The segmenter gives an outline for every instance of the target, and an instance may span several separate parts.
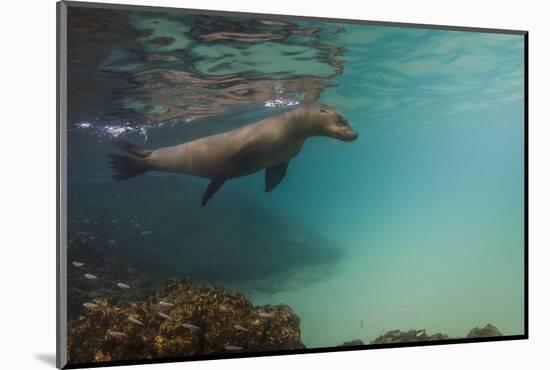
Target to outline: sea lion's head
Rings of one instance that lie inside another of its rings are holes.
[[[335,138],[344,141],[353,141],[358,138],[358,134],[351,126],[342,114],[335,109],[325,104],[316,104],[306,108],[307,110],[308,121],[311,127],[313,134]]]

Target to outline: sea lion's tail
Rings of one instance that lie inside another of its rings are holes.
[[[141,148],[134,144],[128,141],[121,136],[119,135],[120,136],[116,136],[113,140],[116,145],[121,149],[127,152],[139,157],[144,158],[148,157],[153,151],[154,150],[149,150]]]
[[[132,158],[124,156],[118,155],[110,155],[110,162],[111,168],[113,168],[115,172],[112,177],[117,180],[121,180],[126,179],[137,176],[148,171],[150,168],[146,160],[142,159]]]
[[[113,139],[114,142],[119,148],[140,158],[134,158],[118,155],[110,155],[110,163],[115,172],[112,178],[119,180],[125,179],[137,176],[151,169],[148,163],[144,158],[146,158],[154,151],[141,148],[124,139],[120,136],[118,136]]]

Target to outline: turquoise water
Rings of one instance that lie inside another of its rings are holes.
[[[276,25],[248,18],[197,17],[133,11],[115,25],[127,31],[114,38],[88,37],[85,27],[75,22],[82,47],[69,52],[69,119],[69,233],[85,230],[98,236],[90,247],[131,261],[156,281],[177,274],[242,290],[255,304],[282,303],[290,305],[301,318],[302,340],[307,347],[333,346],[357,338],[366,342],[392,329],[419,329],[462,337],[473,327],[492,323],[505,335],[523,334],[524,183],[523,36],[360,25],[298,22]],[[135,143],[148,148],[167,146],[241,126],[315,100],[337,108],[360,134],[352,144],[322,137],[308,140],[299,156],[291,161],[285,180],[273,193],[263,193],[263,172],[227,182],[204,210],[199,202],[208,181],[183,175],[148,174],[123,182],[113,182],[105,155],[117,151],[109,138],[123,132]],[[138,214],[152,237],[130,232],[119,224]],[[79,12],[74,19],[96,19],[98,15]],[[105,248],[105,241],[115,239],[117,246]]]

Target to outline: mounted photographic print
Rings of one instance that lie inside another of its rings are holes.
[[[65,368],[214,359],[527,338],[527,32],[367,21],[89,3],[58,2],[58,367]]]

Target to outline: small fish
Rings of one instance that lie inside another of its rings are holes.
[[[164,313],[160,312],[156,314],[159,314],[157,315],[164,319],[168,320],[172,320],[172,318],[168,315]]]
[[[122,283],[118,282],[120,283],[117,283],[117,286],[123,289],[129,289],[130,287],[129,285]]]
[[[243,348],[238,346],[228,345],[229,346],[225,346],[224,348],[229,351],[235,351],[242,350]]]
[[[146,230],[140,233],[140,234],[144,236],[147,235],[151,234],[152,232],[148,230]]]
[[[112,239],[110,239],[109,238],[108,243],[112,244],[116,244],[116,240]]]
[[[181,326],[188,329],[193,330],[200,330],[200,327],[197,326],[189,323],[183,323]]]
[[[113,222],[111,223],[117,223],[117,220],[115,219],[111,221]]]
[[[174,306],[174,304],[163,301],[160,301],[159,304],[160,306],[165,307],[170,307]]]
[[[98,305],[93,303],[88,302],[84,302],[86,303],[83,303],[83,306],[88,309],[94,309],[99,307]]]
[[[122,338],[127,336],[127,334],[123,332],[108,330],[107,333],[107,335],[115,338]]]
[[[132,317],[128,317],[128,320],[133,323],[140,325],[144,326],[142,325],[145,325],[140,321]]]
[[[248,332],[248,329],[240,325],[235,325],[233,326],[236,330]]]
[[[84,263],[78,261],[74,261],[72,262],[73,266],[78,267],[80,267],[84,265]]]
[[[263,318],[271,318],[275,316],[273,313],[269,313],[261,311],[258,315]]]
[[[406,306],[406,304],[402,303],[394,305],[394,307],[399,308],[405,308]]]
[[[98,277],[94,275],[87,273],[85,275],[84,273],[84,277],[87,279],[92,280],[98,279]]]

